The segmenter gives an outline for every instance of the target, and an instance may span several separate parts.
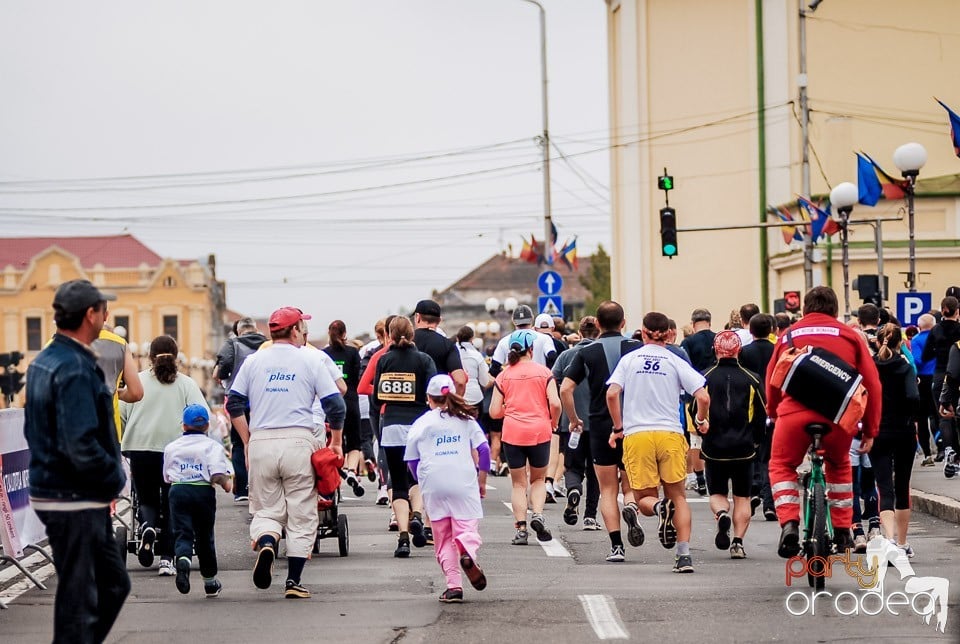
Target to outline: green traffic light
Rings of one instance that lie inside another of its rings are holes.
[[[663,249],[663,253],[667,256],[671,257],[677,255],[677,247],[673,244],[664,244]]]
[[[673,190],[673,179],[669,176],[665,176],[663,179],[663,190]]]

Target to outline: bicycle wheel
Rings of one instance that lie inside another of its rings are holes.
[[[818,590],[823,589],[825,584],[826,560],[830,553],[826,527],[827,513],[825,486],[821,483],[815,483],[811,493],[812,497],[810,505],[811,514],[810,521],[811,531],[804,545],[805,555],[808,561],[808,584]]]

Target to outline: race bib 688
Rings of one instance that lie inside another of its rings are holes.
[[[380,400],[388,402],[414,402],[416,399],[416,377],[415,373],[393,372],[382,373],[379,385],[378,396]]]

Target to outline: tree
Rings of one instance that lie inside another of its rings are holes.
[[[585,313],[592,316],[601,302],[611,299],[610,257],[605,250],[602,245],[598,245],[597,251],[592,255],[588,271],[579,277],[581,284],[589,291],[590,296],[585,303]]]

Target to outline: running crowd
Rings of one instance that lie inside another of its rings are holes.
[[[59,579],[55,612],[55,641],[103,641],[131,587],[114,535],[112,514],[129,472],[137,502],[137,534],[132,535],[139,563],[174,577],[178,591],[188,594],[194,553],[207,598],[221,594],[213,532],[216,512],[215,484],[250,506],[255,587],[270,588],[281,539],[286,545],[285,598],[309,598],[301,573],[316,544],[324,509],[337,502],[337,493],[318,496],[321,461],[329,462],[357,498],[364,494],[363,476],[378,484],[377,504],[392,508],[387,530],[397,532],[396,558],[431,544],[447,583],[440,602],[462,602],[464,577],[478,591],[488,583],[478,560],[483,499],[488,476],[510,476],[516,547],[554,538],[543,511],[546,504],[561,504],[564,523],[607,533],[612,564],[626,560],[623,532],[633,548],[646,542],[639,516],[657,517],[657,540],[675,553],[674,573],[693,573],[689,492],[709,497],[716,547],[736,559],[746,559],[745,535],[756,512],[782,526],[777,552],[786,559],[801,552],[801,491],[797,472],[810,448],[809,423],[827,426],[823,441],[828,506],[838,548],[865,552],[869,538],[889,538],[905,558],[915,556],[908,540],[910,474],[919,451],[922,467],[942,462],[948,480],[960,471],[956,410],[960,386],[960,287],[951,287],[939,306],[906,330],[886,311],[865,303],[850,322],[840,321],[836,294],[826,286],[806,293],[801,316],[763,314],[754,303],[733,311],[723,330],[714,331],[711,312],[698,307],[683,328],[660,312],[649,312],[632,332],[618,303],[606,300],[567,334],[563,321],[519,305],[511,314],[515,330],[490,347],[467,325],[450,338],[441,330],[442,308],[432,300],[419,301],[412,317],[390,316],[376,323],[374,342],[350,342],[343,321],[331,321],[322,350],[307,341],[309,315],[295,307],[280,308],[269,317],[269,338],[249,319],[241,319],[218,354],[215,375],[227,393],[223,409],[211,411],[198,384],[177,369],[177,341],[164,335],[150,342],[149,367],[138,373],[122,339],[109,332],[107,302],[114,299],[83,279],[61,284],[53,303],[58,333],[28,368],[25,432],[31,449],[31,501],[47,530]],[[852,424],[807,401],[802,390],[836,387],[800,364],[826,365],[825,373],[852,373],[859,393],[839,397],[866,401]]]

